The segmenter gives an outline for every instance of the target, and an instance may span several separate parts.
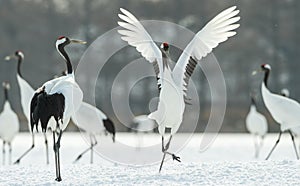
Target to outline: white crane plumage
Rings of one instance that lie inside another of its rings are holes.
[[[15,136],[19,131],[19,121],[17,116],[15,112],[13,111],[9,102],[8,95],[8,91],[10,87],[9,83],[5,82],[3,82],[4,96],[4,103],[3,110],[0,114],[0,138],[2,139],[3,143],[2,156],[3,154],[3,166],[5,163],[5,155],[6,155],[5,146],[7,143],[9,150],[9,164],[11,164],[12,145],[11,144]]]
[[[77,83],[76,83],[72,66],[71,62],[64,48],[71,43],[78,43],[85,44],[85,42],[78,40],[74,40],[64,36],[62,36],[57,39],[56,44],[56,48],[59,53],[64,59],[66,63],[67,67],[67,75],[56,78],[46,82],[38,89],[36,91],[31,101],[30,106],[30,116],[31,130],[33,131],[34,125],[38,131],[38,125],[40,125],[44,134],[48,128],[52,131],[53,135],[53,147],[55,155],[56,175],[56,181],[61,181],[60,164],[60,157],[59,153],[61,137],[63,132],[67,126],[71,117],[79,108],[82,102],[83,96],[82,91]],[[49,120],[53,120],[54,118],[55,122],[49,122]]]
[[[5,60],[17,59],[18,63],[17,68],[17,81],[19,86],[21,99],[21,104],[23,112],[27,120],[28,125],[28,129],[31,133],[32,137],[32,143],[31,147],[22,154],[14,163],[15,164],[20,163],[21,159],[25,157],[35,146],[35,139],[34,135],[36,135],[31,131],[30,118],[30,102],[35,92],[35,91],[32,87],[23,77],[21,71],[21,64],[23,63],[24,59],[24,54],[22,51],[18,50],[13,54],[5,57]],[[48,142],[46,134],[44,134],[45,145],[46,151],[46,163],[49,164],[49,163]]]
[[[246,127],[249,132],[254,136],[255,154],[255,158],[258,158],[259,153],[261,146],[262,148],[263,141],[268,129],[268,124],[266,119],[265,116],[258,112],[254,96],[252,94],[251,97],[251,104],[249,112],[246,118]]]
[[[295,137],[299,137],[300,135],[300,126],[296,127],[294,127],[290,129],[293,134]],[[280,93],[281,95],[285,97],[289,97],[290,95],[289,90],[285,88],[283,88]],[[300,152],[300,143],[298,149]]]
[[[234,30],[238,28],[240,24],[235,24],[241,17],[236,16],[239,12],[235,6],[225,10],[220,13],[203,27],[195,36],[187,46],[178,60],[173,70],[170,69],[169,62],[169,47],[168,43],[163,43],[160,48],[155,44],[151,37],[133,14],[122,8],[119,10],[124,14],[119,14],[119,16],[123,21],[118,23],[125,30],[117,30],[121,34],[121,38],[130,45],[136,47],[136,48],[146,60],[153,64],[158,82],[158,88],[160,92],[158,106],[157,110],[148,116],[159,124],[158,130],[162,137],[162,145],[163,157],[159,171],[161,170],[166,154],[171,155],[173,159],[180,162],[180,158],[174,154],[167,151],[169,147],[172,137],[177,131],[181,124],[185,107],[185,102],[186,92],[189,80],[198,62],[222,42],[226,41],[230,37],[236,34]],[[165,128],[171,128],[171,135],[165,147],[164,144]]]
[[[266,158],[266,160],[268,159],[276,147],[280,140],[282,132],[287,131],[288,131],[292,139],[293,145],[298,160],[299,156],[296,147],[294,139],[294,135],[292,133],[290,129],[296,127],[300,126],[300,119],[298,115],[300,112],[300,104],[296,101],[287,97],[285,97],[281,95],[270,92],[268,88],[268,78],[271,70],[271,66],[268,64],[264,64],[262,65],[261,66],[261,72],[264,72],[264,79],[261,85],[261,90],[264,103],[270,113],[276,122],[280,124],[281,129],[279,133],[279,136],[275,144]]]
[[[109,132],[112,136],[112,139],[114,143],[115,141],[115,132],[116,134],[114,123],[100,110],[96,107],[89,104],[85,102],[82,102],[80,107],[79,108],[71,118],[75,125],[90,135],[90,147],[84,151],[80,154],[78,156],[75,161],[75,162],[79,160],[82,156],[84,154],[89,151],[91,151],[91,157],[90,162],[93,163],[93,149],[97,144],[96,135],[99,134],[103,134],[107,135]]]

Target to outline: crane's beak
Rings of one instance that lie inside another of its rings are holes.
[[[13,54],[8,56],[7,56],[3,59],[7,61],[8,61],[12,59],[17,59],[17,57]]]
[[[71,39],[71,42],[74,43],[82,44],[86,44],[87,42],[81,40]]]
[[[11,89],[10,88],[10,84],[8,82],[4,81],[2,84],[3,87],[7,90]]]
[[[252,72],[252,76],[256,75],[258,72],[259,71],[255,70]]]
[[[253,76],[257,74],[258,73],[263,72],[261,69],[259,70],[254,70],[252,73]]]

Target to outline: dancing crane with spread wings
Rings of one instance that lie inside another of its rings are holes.
[[[142,25],[135,16],[128,11],[122,8],[119,10],[123,13],[118,15],[123,21],[117,23],[125,29],[117,31],[121,34],[121,38],[130,45],[135,47],[147,61],[153,64],[157,79],[159,94],[159,101],[157,110],[152,113],[147,117],[156,121],[159,125],[158,130],[162,137],[162,148],[163,156],[159,170],[160,172],[166,155],[167,154],[171,155],[173,159],[180,162],[180,158],[173,153],[168,152],[168,150],[172,137],[177,131],[182,121],[185,107],[185,101],[189,80],[198,62],[222,42],[226,41],[230,37],[234,36],[237,32],[233,31],[238,28],[240,25],[235,23],[241,18],[237,15],[239,12],[235,6],[225,10],[220,13],[204,26],[204,28],[197,33],[184,50],[182,54],[179,58],[173,70],[170,69],[169,44],[165,42],[161,44],[160,49],[155,43]],[[165,128],[171,128],[171,133],[168,141],[166,145],[164,145]]]

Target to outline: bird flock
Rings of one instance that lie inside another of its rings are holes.
[[[127,10],[120,8],[119,16],[120,20],[117,24],[121,27],[118,31],[122,40],[135,48],[153,67],[157,80],[157,87],[159,94],[159,101],[156,110],[149,114],[135,117],[133,121],[137,124],[136,129],[141,131],[155,128],[155,121],[158,126],[158,131],[161,136],[161,143],[162,159],[158,171],[161,172],[166,156],[171,156],[174,161],[181,162],[180,157],[169,150],[172,139],[177,132],[182,122],[185,106],[188,102],[187,92],[189,81],[198,63],[210,53],[221,43],[236,35],[236,31],[239,27],[239,11],[235,5],[219,13],[200,30],[195,35],[183,51],[173,70],[170,65],[171,58],[170,53],[170,45],[166,41],[157,46],[143,26],[135,16]],[[76,82],[71,59],[64,49],[71,44],[86,44],[86,42],[60,35],[56,40],[55,47],[65,64],[64,75],[52,79],[42,84],[39,88],[35,89],[24,78],[21,72],[21,66],[24,62],[24,53],[19,50],[5,58],[6,61],[18,61],[16,77],[20,90],[22,109],[28,123],[28,129],[32,136],[31,146],[13,163],[18,163],[35,148],[35,132],[43,132],[45,145],[46,163],[49,164],[47,131],[52,133],[55,164],[56,181],[61,181],[60,156],[61,138],[70,120],[79,128],[90,136],[90,146],[77,156],[74,162],[79,161],[82,156],[90,151],[90,162],[93,163],[93,150],[97,143],[96,134],[110,134],[114,143],[115,141],[116,130],[112,120],[98,108],[83,101],[84,93]],[[288,131],[291,137],[297,158],[299,157],[293,136],[300,134],[300,118],[296,116],[300,111],[300,106],[298,102],[290,98],[287,89],[278,94],[272,93],[268,87],[268,80],[272,67],[268,64],[262,64],[258,72],[264,72],[264,78],[261,85],[261,92],[264,104],[274,119],[281,127],[278,139],[266,159],[270,157],[280,140],[282,132]],[[3,110],[0,115],[0,137],[3,141],[3,164],[5,164],[5,144],[9,147],[9,163],[11,163],[12,141],[19,130],[19,121],[9,102],[9,92],[10,87],[8,82],[3,82],[4,98]],[[253,134],[255,145],[255,157],[258,157],[265,136],[268,130],[268,124],[266,118],[257,111],[257,98],[255,94],[251,94],[251,101],[250,110],[246,118],[246,126],[249,132]],[[166,133],[166,128],[170,128],[170,133]]]

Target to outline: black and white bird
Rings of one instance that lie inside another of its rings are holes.
[[[189,43],[178,60],[173,70],[171,70],[170,66],[169,47],[168,43],[162,43],[159,49],[151,37],[134,15],[122,8],[119,10],[124,14],[119,14],[119,16],[123,21],[118,23],[125,30],[119,30],[122,39],[132,46],[136,47],[136,48],[146,60],[153,64],[158,82],[158,88],[160,93],[158,106],[157,110],[148,116],[159,124],[158,129],[162,137],[162,148],[163,156],[159,171],[161,170],[166,154],[171,155],[173,159],[180,162],[180,158],[173,153],[168,152],[169,146],[172,138],[179,128],[182,121],[185,105],[186,92],[190,78],[198,62],[222,42],[226,41],[230,37],[234,36],[237,32],[233,31],[238,28],[240,24],[235,24],[241,17],[236,16],[239,12],[235,6],[223,11],[204,26]],[[165,128],[171,128],[171,133],[168,142],[164,146]]]
[[[254,136],[255,154],[255,158],[258,158],[260,149],[261,149],[265,135],[266,135],[268,128],[268,124],[266,119],[265,116],[257,111],[257,107],[254,95],[252,93],[251,95],[251,103],[250,110],[246,118],[246,127],[249,132]]]
[[[56,78],[46,82],[38,89],[36,91],[31,101],[30,106],[30,118],[31,128],[32,132],[35,126],[38,131],[38,125],[40,125],[44,134],[48,128],[52,131],[55,157],[56,173],[56,181],[61,181],[60,164],[60,155],[59,153],[61,137],[64,130],[67,126],[71,117],[79,108],[82,102],[83,97],[83,93],[79,86],[75,80],[73,68],[69,57],[65,50],[66,46],[72,43],[76,43],[85,44],[85,42],[78,40],[70,39],[64,36],[62,36],[57,39],[56,44],[56,49],[66,62],[67,70],[67,75]],[[49,122],[49,120],[53,120],[54,118],[55,122]]]
[[[270,92],[268,88],[268,81],[269,75],[271,71],[271,66],[268,64],[263,64],[262,63],[260,72],[264,72],[264,79],[261,85],[261,90],[264,103],[270,113],[276,122],[280,124],[281,129],[279,133],[279,136],[275,144],[266,158],[266,160],[269,159],[269,158],[279,142],[283,131],[288,131],[291,137],[296,155],[299,160],[299,156],[296,147],[293,134],[290,129],[296,127],[300,126],[300,119],[298,115],[299,115],[300,111],[300,104],[296,101],[287,97],[285,97],[281,95]],[[253,74],[257,74],[255,70]]]
[[[79,154],[75,161],[75,162],[79,160],[83,155],[89,151],[91,151],[90,163],[93,163],[93,149],[97,144],[96,134],[103,134],[107,135],[108,133],[112,135],[112,139],[114,143],[115,141],[115,134],[116,132],[114,124],[103,112],[94,106],[91,105],[85,102],[82,102],[80,107],[79,108],[71,118],[72,118],[72,120],[75,124],[77,126],[84,131],[89,134],[90,138],[90,147],[86,149],[86,150]]]
[[[5,147],[6,143],[9,149],[9,164],[11,164],[12,146],[11,144],[15,136],[19,131],[19,121],[16,113],[13,111],[9,102],[8,95],[8,91],[10,87],[9,83],[5,82],[3,82],[4,96],[4,103],[3,110],[0,114],[0,138],[2,139],[3,143],[3,148],[2,152],[3,158],[3,166],[5,163],[5,159],[6,153]]]
[[[35,91],[32,87],[23,77],[21,71],[21,64],[23,63],[24,59],[24,54],[21,50],[17,50],[14,54],[5,57],[5,61],[6,60],[16,59],[18,61],[17,70],[17,81],[20,89],[21,103],[22,109],[28,123],[28,129],[31,133],[32,136],[32,143],[31,147],[22,154],[13,164],[20,163],[21,159],[25,157],[35,146],[35,134],[31,131],[30,118],[30,102],[33,96]],[[44,134],[44,138],[46,151],[46,163],[49,164],[49,163],[48,142],[46,134]]]

